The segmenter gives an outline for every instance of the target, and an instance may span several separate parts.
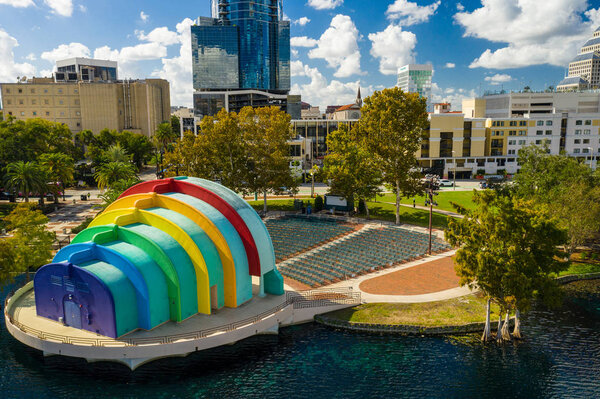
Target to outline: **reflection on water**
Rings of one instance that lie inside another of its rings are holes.
[[[600,396],[600,301],[598,296],[581,294],[566,302],[562,309],[552,312],[539,307],[524,317],[523,325],[526,341],[516,344],[480,344],[478,335],[440,338],[394,336],[350,333],[312,325],[284,328],[279,335],[254,337],[234,345],[194,354],[186,358],[160,360],[142,367],[132,374],[126,367],[110,363],[87,364],[83,361],[58,357],[43,358],[41,354],[18,343],[2,328],[0,332],[0,396],[8,398],[119,397],[152,399],[157,398],[352,398],[356,397],[457,398],[492,397],[518,398],[591,398]]]

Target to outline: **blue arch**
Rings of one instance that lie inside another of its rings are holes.
[[[136,267],[136,266],[120,253],[106,247],[92,243],[84,243],[80,244],[73,244],[63,248],[56,255],[54,259],[54,263],[67,261],[81,267],[85,264],[90,264],[96,261],[99,261],[112,266],[120,271],[128,278],[135,290],[136,294],[136,305],[138,317],[138,322],[137,326],[148,330],[152,329],[148,286],[142,274]]]
[[[233,257],[236,274],[236,295],[238,306],[244,303],[252,298],[252,280],[249,271],[248,260],[242,240],[234,227],[224,215],[211,205],[199,199],[185,194],[177,193],[168,193],[164,195],[184,202],[194,207],[204,214],[217,228],[222,234],[225,239]]]

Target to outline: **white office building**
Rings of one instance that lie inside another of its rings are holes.
[[[411,64],[398,68],[398,79],[397,86],[401,88],[404,92],[417,93],[423,97],[427,98],[427,112],[433,112],[432,97],[432,88],[433,66],[428,64],[426,65]]]

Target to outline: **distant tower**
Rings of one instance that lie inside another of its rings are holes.
[[[360,107],[362,107],[363,103],[362,99],[360,86],[359,86],[356,100],[355,101],[356,104]]]

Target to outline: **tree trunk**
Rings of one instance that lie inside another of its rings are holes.
[[[370,211],[366,200],[364,200],[364,204],[365,208],[366,216],[367,219],[370,219]]]
[[[515,324],[513,332],[513,338],[518,339],[522,339],[523,337],[521,333],[520,314],[520,312],[518,308],[516,309],[515,320]]]
[[[263,210],[266,216],[267,210],[267,192],[265,189],[264,194],[264,205]]]
[[[400,223],[400,217],[399,213],[400,205],[400,184],[399,180],[396,180],[396,188],[395,192],[396,196],[396,205],[395,203],[396,209],[396,225],[399,225]]]
[[[511,341],[511,337],[509,329],[510,319],[509,311],[507,309],[506,313],[505,320],[504,324],[502,328],[502,340],[505,341]]]
[[[500,312],[499,316],[497,329],[496,336],[496,340],[498,343],[502,343],[502,337],[501,333],[502,329],[502,317]]]
[[[487,301],[486,315],[486,319],[484,331],[482,336],[482,340],[483,342],[487,342],[491,340],[492,338],[491,330],[490,315],[491,302],[491,298],[488,298]]]
[[[66,197],[65,188],[66,190],[64,182],[61,183],[63,189],[62,191],[63,201],[66,201]]]

